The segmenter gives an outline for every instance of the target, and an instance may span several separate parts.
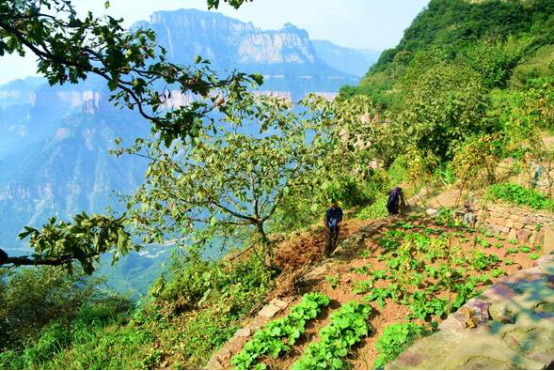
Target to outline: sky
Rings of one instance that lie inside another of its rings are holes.
[[[231,17],[252,23],[263,30],[280,29],[285,23],[289,22],[308,31],[311,39],[326,40],[345,47],[381,50],[393,47],[400,41],[404,31],[415,17],[427,4],[430,0],[255,0],[236,10],[224,4],[217,11]],[[125,25],[129,26],[138,21],[146,19],[155,11],[188,8],[207,10],[206,0],[111,0],[109,10],[104,7],[105,0],[72,0],[80,14],[91,11],[98,15],[107,14],[125,19]],[[14,56],[0,57],[0,84],[19,78],[36,75],[36,64],[32,57],[21,58]]]

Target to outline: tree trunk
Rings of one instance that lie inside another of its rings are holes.
[[[263,222],[257,222],[256,227],[260,236],[263,248],[264,248],[265,258],[266,259],[265,263],[268,267],[272,267],[273,265],[273,245],[271,241],[269,239],[265,231]]]

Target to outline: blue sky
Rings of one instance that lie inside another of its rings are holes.
[[[395,46],[415,16],[425,7],[429,0],[254,0],[253,4],[249,2],[237,11],[224,4],[218,11],[228,16],[247,22],[251,22],[261,29],[280,29],[285,23],[289,22],[308,31],[312,39],[325,39],[340,45],[349,47],[382,50]],[[97,14],[109,13],[110,15],[124,18],[127,25],[147,18],[151,13],[161,10],[173,10],[183,8],[207,9],[206,0],[111,0],[111,7],[107,10],[103,9],[105,0],[73,0],[80,12],[92,11]],[[31,57],[23,58],[11,56],[0,58],[0,83],[35,74],[35,62]]]

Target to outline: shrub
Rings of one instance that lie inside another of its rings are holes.
[[[538,210],[554,210],[554,200],[546,197],[536,190],[526,188],[516,184],[503,183],[499,184],[495,184],[488,188],[486,198],[493,201],[501,200],[512,204],[529,207]]]

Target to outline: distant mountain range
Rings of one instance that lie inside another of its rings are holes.
[[[115,138],[120,137],[128,144],[137,137],[149,135],[150,125],[135,113],[114,108],[107,98],[109,94],[103,81],[93,77],[81,84],[51,87],[41,78],[29,78],[0,86],[0,246],[13,254],[26,248],[16,237],[23,225],[41,226],[51,215],[66,219],[80,211],[101,212],[108,206],[117,204],[114,193],[129,194],[141,183],[147,163],[138,157],[118,159],[107,154]],[[152,27],[157,33],[159,42],[168,50],[168,57],[176,63],[191,64],[198,55],[211,60],[213,69],[221,72],[233,70],[262,73],[266,81],[260,90],[276,92],[293,99],[302,98],[306,93],[316,92],[333,97],[345,83],[356,84],[361,76],[375,60],[376,53],[343,48],[326,41],[311,42],[306,31],[289,24],[279,31],[261,31],[253,26],[216,13],[193,10],[154,13],[148,22],[141,22],[133,27]],[[134,264],[141,259],[152,259],[152,257],[135,255],[132,260]],[[125,271],[137,273],[127,265]]]
[[[311,41],[307,32],[287,22],[281,30],[262,31],[250,23],[246,23],[212,12],[206,12],[192,9],[154,13],[148,21],[140,22],[132,27],[153,29],[156,33],[159,41],[168,51],[168,58],[175,62],[185,64],[191,64],[197,55],[210,60],[214,69],[221,72],[234,69],[250,73],[261,73],[266,78],[262,90],[289,92],[293,99],[302,98],[305,94],[314,92],[335,93],[345,84],[357,84],[360,78],[378,58],[380,52],[344,48],[326,41]]]

